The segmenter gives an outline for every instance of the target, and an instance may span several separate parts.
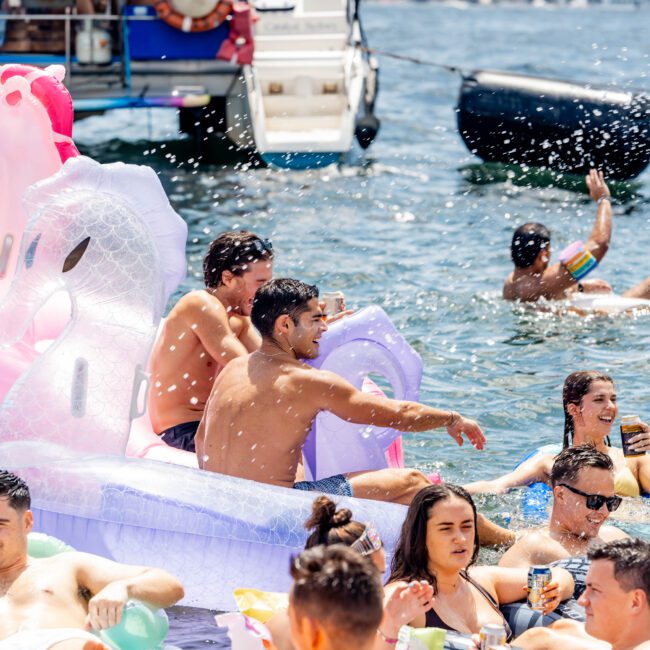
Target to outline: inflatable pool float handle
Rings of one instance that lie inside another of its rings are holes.
[[[394,399],[417,401],[422,374],[422,362],[420,357],[397,331],[387,315],[380,307],[373,306],[364,309],[333,324],[321,339],[319,357],[309,363],[315,367],[337,373],[360,390],[367,375],[381,375],[390,383]],[[337,474],[357,471],[381,469],[387,467],[385,451],[400,433],[390,428],[373,427],[346,422],[329,412],[320,412],[304,446],[305,472],[308,480],[316,480]]]

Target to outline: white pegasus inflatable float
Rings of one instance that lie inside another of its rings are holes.
[[[278,592],[288,587],[288,558],[304,546],[304,526],[314,495],[197,470],[156,438],[143,415],[147,359],[168,298],[185,274],[186,223],[173,211],[154,171],[146,167],[119,164],[102,165],[79,155],[71,140],[72,106],[59,68],[40,70],[26,66],[0,66],[0,235],[3,275],[0,294],[0,465],[21,475],[32,489],[36,529],[55,536],[74,547],[120,561],[161,566],[177,575],[186,587],[186,604],[225,610],[233,608],[232,588],[252,586]],[[417,399],[422,363],[379,308],[370,308],[340,322],[324,338],[317,364],[339,372],[359,387],[365,375],[375,372],[388,378],[396,398]],[[398,432],[373,430],[323,417],[309,439],[307,463],[312,475],[386,466],[385,452]],[[401,506],[342,498],[358,519],[376,522],[389,549],[396,537],[406,509]],[[134,454],[161,457],[174,462],[125,457],[127,445]]]

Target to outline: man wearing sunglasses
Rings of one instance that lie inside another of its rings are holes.
[[[154,429],[169,445],[192,452],[195,451],[195,435],[215,379],[228,362],[258,349],[262,339],[252,326],[249,318],[255,293],[259,287],[272,277],[274,253],[271,242],[247,231],[222,233],[212,242],[203,262],[205,289],[192,291],[181,298],[168,315],[153,350],[150,363],[152,385],[149,394],[149,412]]]
[[[561,559],[585,555],[594,543],[606,542],[629,537],[626,533],[614,526],[604,525],[610,514],[618,508],[622,497],[616,496],[614,486],[614,468],[611,458],[587,444],[568,448],[559,453],[552,467],[550,478],[554,499],[553,507],[548,525],[532,530],[516,542],[500,559],[500,566],[522,567],[538,564],[547,564]]]

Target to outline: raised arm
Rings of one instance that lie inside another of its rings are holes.
[[[495,479],[474,482],[462,486],[471,494],[486,493],[499,494],[504,493],[513,488],[524,486],[537,482],[546,482],[548,479],[548,468],[552,461],[553,456],[549,454],[538,454],[524,462],[511,472]]]
[[[485,442],[485,436],[476,421],[462,417],[458,412],[441,410],[414,402],[396,400],[362,392],[336,374],[325,371],[308,372],[305,389],[312,400],[326,410],[349,422],[394,428],[406,432],[418,432],[445,427],[448,433],[459,445],[463,444],[462,434],[464,433],[472,444],[478,449],[483,449]]]
[[[203,291],[196,291],[188,296],[179,315],[184,321],[187,329],[191,330],[199,339],[210,356],[221,365],[225,365],[234,358],[247,355],[249,351],[233,331],[230,325],[228,314],[222,305]],[[246,324],[242,321],[241,325],[242,330]]]
[[[586,183],[591,197],[597,204],[596,218],[589,238],[585,246],[599,262],[607,252],[612,234],[612,217],[610,192],[602,173],[592,169],[586,177]],[[573,277],[561,263],[557,263],[548,267],[543,273],[542,282],[545,297],[551,299],[563,298],[566,291],[572,289],[577,285]],[[611,291],[611,287],[603,281],[589,280],[585,284],[592,291]]]
[[[70,554],[79,587],[87,590],[91,595],[88,605],[88,613],[87,626],[96,629],[104,629],[116,625],[121,619],[124,606],[129,599],[136,599],[144,601],[156,607],[170,607],[183,597],[184,591],[180,582],[174,577],[161,569],[120,564],[97,556],[83,553]]]
[[[586,247],[594,256],[599,262],[607,252],[611,238],[612,232],[612,217],[610,191],[604,179],[603,173],[592,169],[586,179],[587,186],[589,190],[590,196],[597,204],[597,208],[596,219]]]

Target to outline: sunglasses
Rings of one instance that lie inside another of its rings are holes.
[[[618,496],[605,497],[604,495],[589,494],[563,483],[558,485],[566,488],[576,494],[586,498],[586,507],[592,510],[599,510],[605,503],[609,512],[612,512],[618,509],[622,501],[622,497]]]
[[[270,239],[255,239],[247,245],[261,255],[267,254],[272,257],[274,256],[272,243]]]
[[[351,548],[364,556],[369,555],[381,549],[383,545],[379,532],[372,523],[368,523],[365,528],[362,534],[356,541],[351,544]]]

